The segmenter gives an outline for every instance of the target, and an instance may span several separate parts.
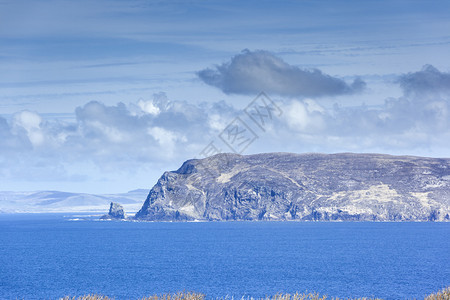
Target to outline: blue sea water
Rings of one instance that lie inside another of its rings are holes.
[[[450,285],[450,223],[342,223],[250,222],[172,223],[150,223],[95,221],[73,221],[61,215],[0,215],[0,299],[56,299],[65,295],[77,295],[97,293],[120,299],[136,299],[143,296],[187,290],[205,293],[209,298],[222,297],[262,296],[299,291],[314,291],[331,296],[349,297],[375,296],[387,299],[423,299],[424,295]]]

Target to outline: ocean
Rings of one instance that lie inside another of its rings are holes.
[[[450,285],[450,223],[380,223],[358,222],[192,222],[188,223],[101,221],[60,214],[40,214],[14,215],[0,214],[0,299],[57,299],[66,295],[77,296],[90,293],[97,293],[120,299],[134,299],[155,294],[188,291],[203,292],[208,298],[225,297],[260,297],[282,293],[313,291],[331,296],[348,297],[374,296],[387,299],[421,299],[428,294]]]

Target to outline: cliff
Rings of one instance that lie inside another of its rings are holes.
[[[311,154],[268,153],[254,155],[220,154],[200,160],[187,160],[177,171],[165,172],[150,192],[144,204],[134,218],[140,220],[295,220],[304,221],[308,220],[377,221],[448,221],[450,213],[450,159],[445,159],[374,154]]]

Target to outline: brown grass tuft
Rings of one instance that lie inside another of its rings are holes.
[[[448,287],[436,293],[431,294],[426,297],[425,300],[450,300],[450,287]]]
[[[244,297],[240,298],[236,298],[236,300],[328,300],[381,300],[378,298],[343,298],[329,297],[325,295],[322,296],[317,293],[297,293],[293,294],[277,294],[273,296],[267,296],[263,298]],[[140,298],[139,300],[205,300],[206,296],[202,293],[190,292],[179,292],[175,294],[163,294]],[[450,286],[438,292],[426,296],[424,300],[450,300]],[[59,300],[114,300],[106,296],[98,295],[83,295],[85,296],[74,297],[66,296]],[[218,298],[215,300],[233,300],[233,298],[226,297],[224,298]]]
[[[277,294],[273,296],[268,296],[264,298],[248,298],[248,300],[324,300],[328,299],[333,300],[343,300],[345,299],[340,298],[330,297],[330,298],[326,295],[322,296],[315,292],[311,293],[298,293],[298,292],[294,294]],[[377,298],[369,298],[363,297],[365,298],[346,298],[345,300],[380,300]]]
[[[66,296],[63,298],[58,299],[60,300],[111,300],[113,299],[106,296],[98,295],[92,295],[88,294],[90,295],[85,295],[77,297],[74,297]]]
[[[203,300],[205,299],[205,295],[200,293],[190,292],[179,292],[175,294],[167,294],[155,295],[148,297],[144,297],[139,300]]]

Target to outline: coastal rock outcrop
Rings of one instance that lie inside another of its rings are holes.
[[[111,202],[110,207],[108,214],[101,217],[101,219],[106,220],[117,220],[126,219],[127,217],[122,206],[122,205],[119,204],[114,202]]]
[[[203,159],[188,160],[178,170],[164,173],[150,192],[143,206],[135,216],[136,220],[156,220],[177,221],[200,220],[287,220],[310,221],[450,221],[450,159],[376,154],[355,154],[351,153],[327,154],[266,153],[253,155],[221,154]]]

